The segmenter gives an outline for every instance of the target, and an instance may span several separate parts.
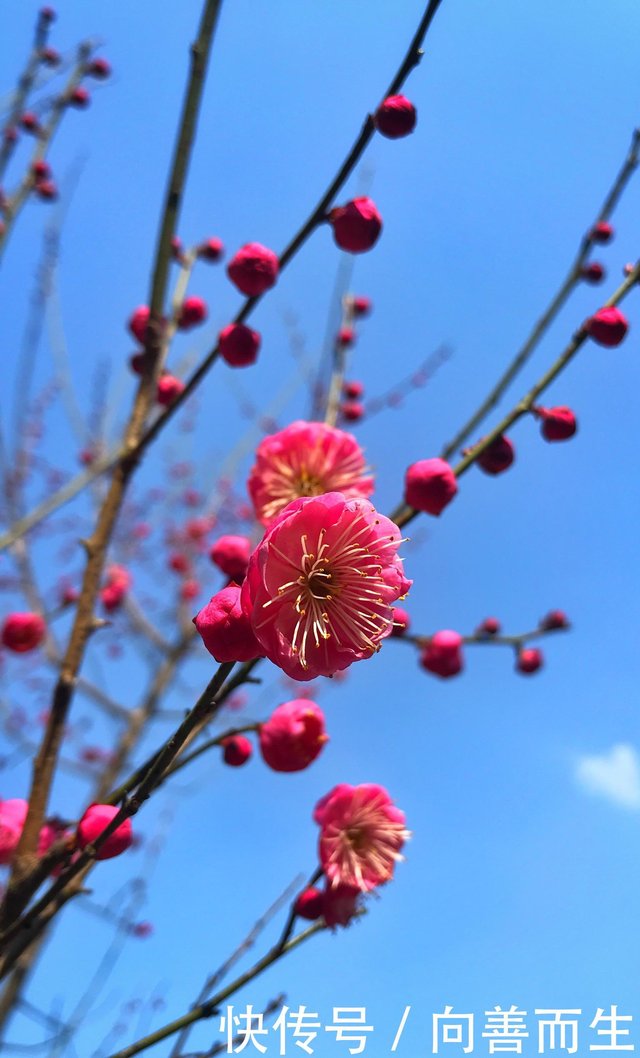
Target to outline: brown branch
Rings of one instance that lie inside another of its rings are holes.
[[[13,96],[9,115],[3,126],[3,131],[16,125],[25,108],[28,97],[34,85],[41,59],[41,50],[46,44],[49,27],[49,20],[40,13],[37,18],[32,49],[23,72],[18,81],[17,88]],[[3,136],[0,146],[0,182],[1,184],[13,150],[13,143]]]

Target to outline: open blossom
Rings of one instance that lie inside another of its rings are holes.
[[[347,498],[368,497],[374,489],[373,478],[368,474],[363,452],[355,438],[350,433],[325,424],[298,420],[279,432],[264,438],[256,450],[256,460],[247,483],[257,518],[267,527],[290,502],[300,497],[315,496],[332,491],[340,492]]]
[[[349,886],[366,892],[391,879],[396,861],[402,859],[400,851],[410,834],[406,828],[404,813],[397,808],[384,788],[375,784],[363,784],[355,787],[347,784],[339,784],[317,803],[313,819],[320,825],[319,852],[320,862],[330,887]]]
[[[296,500],[280,514],[251,556],[241,595],[242,607],[266,656],[293,679],[307,681],[321,675],[329,676],[379,651],[382,639],[392,632],[395,602],[406,594],[412,583],[405,578],[397,550],[402,541],[398,527],[363,499],[348,500],[341,493],[331,492],[321,496]]]
[[[27,801],[20,799],[12,799],[0,802],[0,864],[5,865],[10,863],[18,846],[22,832],[28,809]]]

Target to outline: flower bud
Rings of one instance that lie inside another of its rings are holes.
[[[6,865],[10,863],[18,846],[21,836],[28,809],[27,801],[20,799],[12,799],[5,801],[0,801],[0,865]]]
[[[251,297],[258,296],[273,287],[277,281],[279,269],[279,263],[277,255],[271,250],[258,243],[248,243],[237,252],[227,266],[227,273],[232,282],[241,293]]]
[[[189,572],[191,563],[188,556],[181,552],[175,552],[169,555],[168,562],[169,568],[178,574],[183,575]]]
[[[259,743],[262,756],[266,764],[275,771],[288,773],[303,770],[317,758],[328,738],[325,732],[324,713],[315,703],[306,699],[296,699],[278,706],[274,711],[268,721],[261,725],[259,731]]]
[[[379,236],[382,229],[382,219],[373,201],[367,197],[357,197],[341,207],[337,207],[331,210],[328,217],[333,229],[334,240],[341,249],[354,253],[364,252],[372,248]]]
[[[235,767],[243,766],[251,757],[253,750],[252,744],[249,739],[241,735],[230,736],[222,740],[221,744],[223,748],[223,759],[226,764]]]
[[[256,361],[261,343],[261,338],[258,332],[241,323],[233,323],[226,326],[219,334],[218,339],[220,354],[228,365],[234,367],[243,367],[252,365]]]
[[[109,77],[112,71],[110,63],[104,57],[98,57],[91,60],[87,65],[86,72],[89,75],[99,79],[105,79]]]
[[[360,295],[356,295],[351,297],[351,307],[354,316],[359,317],[365,316],[370,314],[372,310],[372,302],[368,297]]]
[[[622,342],[628,330],[628,320],[617,307],[606,307],[598,310],[591,318],[587,320],[584,326],[587,334],[596,342],[607,347],[615,347]]]
[[[135,338],[143,345],[146,343],[147,329],[150,317],[150,310],[148,306],[144,305],[136,308],[129,319],[127,324],[128,328]]]
[[[357,401],[344,401],[340,406],[340,413],[343,419],[347,421],[354,422],[358,421],[364,416],[364,408],[363,404]]]
[[[409,614],[406,610],[400,607],[393,607],[393,623],[391,633],[392,636],[401,636],[408,631],[411,623]]]
[[[185,299],[180,310],[177,322],[177,327],[181,330],[188,330],[204,322],[207,318],[208,312],[206,303],[201,297],[195,296],[190,296]]]
[[[438,516],[456,495],[458,488],[456,477],[448,463],[437,457],[416,462],[407,469],[405,477],[405,502],[416,510]]]
[[[20,126],[26,131],[34,134],[38,132],[40,128],[39,120],[33,112],[28,111],[23,113],[20,119]]]
[[[198,246],[197,251],[198,258],[211,262],[217,262],[222,256],[224,252],[224,247],[222,241],[218,238],[213,237]]]
[[[46,66],[51,67],[55,67],[59,65],[61,61],[61,55],[57,50],[49,46],[44,46],[40,52],[40,61]]]
[[[183,602],[189,602],[196,598],[200,594],[201,588],[199,581],[192,579],[188,579],[184,581],[180,587],[180,597]]]
[[[476,630],[476,635],[483,636],[491,636],[499,634],[501,630],[501,625],[498,619],[494,617],[486,617],[481,623]]]
[[[552,610],[543,617],[539,623],[540,630],[548,631],[566,629],[570,627],[569,621],[563,610]]]
[[[589,234],[589,236],[592,242],[601,243],[607,243],[613,238],[614,232],[613,226],[609,222],[601,221],[594,225]]]
[[[219,538],[210,549],[209,556],[212,562],[226,575],[239,583],[244,579],[246,573],[250,555],[253,549],[251,542],[246,536],[227,534]]]
[[[543,656],[541,651],[537,648],[529,647],[531,648],[523,648],[519,650],[516,661],[516,670],[523,674],[532,674],[539,670],[543,664]]]
[[[262,656],[263,651],[255,637],[249,618],[244,614],[240,602],[240,587],[233,583],[213,596],[208,604],[196,615],[193,622],[206,648],[217,662],[246,661]]]
[[[158,404],[166,407],[172,404],[185,389],[185,383],[181,380],[169,374],[165,374],[160,377],[157,384],[156,400]]]
[[[44,180],[50,177],[51,173],[50,165],[43,159],[38,159],[31,165],[31,170],[35,180],[38,181]]]
[[[58,197],[58,190],[57,186],[53,180],[39,180],[34,187],[34,192],[41,200],[48,201],[55,201]]]
[[[46,630],[45,621],[41,615],[33,612],[15,612],[8,615],[3,622],[1,635],[2,643],[5,647],[15,653],[25,653],[37,648],[45,638]]]
[[[298,895],[294,905],[295,914],[310,921],[316,920],[323,915],[323,909],[324,895],[322,891],[314,887],[309,887]]]
[[[456,675],[463,670],[463,658],[461,650],[463,640],[459,633],[451,630],[443,630],[434,634],[422,652],[420,659],[421,665],[430,672],[443,678],[448,678]]]
[[[492,441],[488,447],[477,457],[476,462],[479,467],[486,473],[492,475],[498,475],[510,467],[515,458],[515,450],[513,445],[509,438],[504,435],[500,435]]]
[[[388,96],[380,105],[373,116],[374,123],[379,132],[386,137],[394,139],[403,137],[413,132],[416,124],[417,116],[416,107],[403,95]]]
[[[581,277],[591,284],[596,284],[601,282],[605,277],[605,270],[602,264],[594,261],[586,264],[581,268],[580,273]]]
[[[87,89],[80,85],[77,85],[71,92],[68,97],[68,103],[73,106],[79,109],[83,109],[89,106],[90,102],[90,95]]]
[[[353,328],[344,326],[340,328],[336,338],[336,344],[338,347],[347,348],[352,346],[355,342],[355,333]]]
[[[550,442],[561,441],[571,438],[577,432],[577,420],[572,410],[566,406],[558,406],[550,409],[540,408],[535,409],[535,414],[542,419],[541,432],[544,439]]]
[[[93,804],[85,812],[77,827],[76,840],[78,848],[83,849],[95,842],[120,811],[118,807],[107,804]],[[132,842],[132,825],[130,819],[125,819],[106,840],[94,857],[98,860],[109,859],[118,856],[129,848]]]
[[[344,396],[352,400],[356,400],[362,396],[364,392],[364,386],[362,382],[355,380],[344,382],[342,389]]]
[[[340,884],[333,886],[327,886],[324,892],[323,909],[323,916],[327,925],[332,928],[339,926],[347,926],[358,910],[358,902],[361,895],[361,890],[346,884]]]

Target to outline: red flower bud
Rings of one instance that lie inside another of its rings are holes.
[[[42,22],[52,23],[56,18],[56,12],[51,6],[45,6],[40,9],[39,17]]]
[[[543,664],[543,656],[541,651],[537,648],[522,648],[518,653],[516,663],[516,670],[523,674],[532,674],[539,670]]]
[[[358,399],[364,394],[364,386],[362,382],[355,380],[352,381],[344,382],[342,389],[345,396],[350,399]]]
[[[46,46],[41,49],[40,54],[40,60],[45,66],[54,67],[60,64],[61,60],[60,53],[52,47]]]
[[[146,938],[152,935],[154,931],[154,927],[152,923],[147,921],[142,921],[133,925],[131,931],[136,938]]]
[[[82,849],[93,844],[120,811],[118,807],[106,804],[93,804],[85,812],[77,827],[76,839],[78,847]],[[95,856],[97,860],[105,860],[119,855],[128,849],[132,842],[132,825],[130,819],[125,819],[106,840]]]
[[[421,665],[430,672],[443,678],[448,678],[456,675],[463,670],[463,659],[461,649],[463,639],[457,632],[449,630],[443,630],[434,634],[427,645],[423,650],[420,659]]]
[[[5,143],[12,144],[16,144],[18,137],[18,132],[15,126],[7,126],[3,133],[3,139]]]
[[[219,663],[231,661],[246,661],[262,656],[262,649],[256,639],[250,622],[243,612],[240,602],[240,586],[233,584],[214,595],[209,602],[196,616],[193,622],[206,648]]]
[[[450,465],[439,457],[416,462],[407,469],[405,477],[405,502],[416,510],[436,516],[440,515],[443,509],[452,501],[458,490],[457,480]]]
[[[256,362],[261,343],[261,338],[258,332],[241,323],[227,325],[220,333],[218,339],[220,354],[227,364],[233,367],[242,367],[249,366]]]
[[[20,119],[20,124],[25,131],[32,133],[37,133],[40,127],[40,125],[37,116],[32,112],[28,111],[23,113]]]
[[[345,884],[340,884],[333,886],[327,886],[323,895],[323,916],[328,927],[346,926],[357,912],[359,899],[361,895],[361,890]]]
[[[34,193],[41,199],[47,201],[53,201],[57,199],[58,195],[58,191],[57,186],[53,180],[41,180],[36,183],[34,187]]]
[[[355,333],[352,327],[342,327],[339,331],[336,340],[336,345],[343,347],[351,347],[355,342]]]
[[[77,85],[71,92],[68,97],[68,103],[73,106],[80,109],[88,107],[90,103],[90,95],[87,89],[80,85]]]
[[[249,739],[241,735],[230,736],[222,740],[221,744],[223,748],[223,759],[226,764],[235,767],[243,766],[251,757],[253,750],[252,744]]]
[[[337,207],[331,210],[328,217],[333,229],[334,240],[341,249],[354,253],[364,252],[372,248],[379,236],[382,229],[382,219],[373,201],[367,197],[357,197],[341,207]]]
[[[403,137],[413,132],[416,124],[417,116],[416,107],[403,95],[388,96],[380,105],[376,111],[373,118],[375,126],[382,135],[393,139]]]
[[[596,261],[585,264],[581,269],[580,272],[581,277],[590,283],[595,284],[599,283],[604,279],[606,274],[603,265]]]
[[[144,305],[135,309],[128,321],[127,327],[137,340],[144,346],[147,334],[147,329],[150,317],[150,310],[148,306]]]
[[[601,243],[607,243],[613,238],[614,232],[614,228],[609,222],[601,221],[596,224],[590,231],[589,236],[592,242]]]
[[[288,773],[303,770],[317,758],[328,738],[325,732],[324,714],[315,703],[306,699],[296,699],[278,706],[267,721],[260,726],[259,733],[260,750],[265,763],[275,771]]]
[[[227,266],[227,274],[238,290],[250,297],[258,296],[274,286],[278,278],[279,264],[277,255],[271,250],[258,243],[250,243],[245,245],[236,253]]]
[[[2,644],[8,649],[16,653],[26,653],[36,648],[43,642],[46,632],[45,622],[41,615],[33,612],[16,612],[8,615],[3,622],[1,636]]]
[[[90,61],[86,69],[87,74],[96,78],[105,79],[109,77],[112,71],[110,63],[104,57],[97,57]]]
[[[222,241],[218,238],[213,237],[198,246],[197,251],[197,256],[202,259],[211,262],[217,262],[222,256],[224,252],[224,247]]]
[[[577,420],[572,410],[566,406],[558,406],[550,409],[540,408],[535,409],[535,414],[542,418],[541,433],[544,439],[550,442],[561,441],[571,438],[577,432]]]
[[[488,617],[483,620],[476,630],[476,634],[482,636],[484,635],[491,636],[498,634],[501,630],[501,625],[498,619],[494,617]]]
[[[39,159],[32,163],[31,170],[36,181],[47,179],[51,173],[50,165],[43,159]]]
[[[340,412],[343,419],[347,421],[354,422],[358,421],[364,416],[364,407],[362,403],[355,401],[345,401],[340,406]]]
[[[598,310],[591,318],[587,320],[584,326],[587,333],[596,342],[607,347],[615,347],[622,342],[628,330],[628,320],[617,307],[606,307]]]
[[[212,546],[209,555],[212,562],[226,575],[239,583],[244,579],[246,573],[250,555],[253,549],[251,542],[247,537],[232,534],[228,534],[219,538]]]
[[[201,297],[195,296],[190,296],[185,299],[182,305],[177,322],[177,325],[180,330],[188,330],[202,323],[207,319],[208,311],[205,301]]]
[[[186,573],[190,570],[190,561],[188,556],[180,552],[175,552],[170,554],[168,560],[168,565],[170,569],[179,574],[182,575]]]
[[[546,631],[565,629],[570,627],[566,614],[561,610],[552,610],[540,620],[539,625],[540,629]]]
[[[393,623],[391,633],[392,636],[402,636],[410,628],[410,618],[407,611],[400,607],[393,607]]]
[[[323,910],[324,895],[322,891],[314,887],[309,887],[297,896],[294,907],[295,914],[310,921],[316,920],[322,916]]]
[[[498,475],[510,467],[515,458],[515,450],[513,445],[509,438],[504,435],[500,435],[492,441],[490,445],[477,457],[476,461],[479,467],[486,473],[492,475]]]
[[[174,260],[180,263],[184,260],[183,245],[181,239],[177,236],[173,236],[171,240],[171,255]]]
[[[200,594],[201,588],[200,583],[194,579],[188,579],[183,582],[180,588],[180,597],[183,602],[189,602],[196,598]]]
[[[158,380],[156,398],[157,403],[163,406],[170,406],[176,399],[185,389],[185,383],[181,380],[169,374],[165,374]]]
[[[355,295],[351,300],[352,311],[354,316],[359,317],[369,315],[372,310],[372,302],[368,297]]]

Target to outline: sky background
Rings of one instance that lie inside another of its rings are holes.
[[[635,1016],[631,1039],[640,1048],[638,866],[640,778],[637,534],[638,308],[635,293],[624,304],[632,326],[626,343],[613,351],[588,343],[545,400],[574,408],[580,431],[568,444],[545,444],[533,419],[511,431],[518,455],[512,470],[494,480],[473,468],[444,516],[412,523],[405,566],[414,583],[407,605],[416,633],[451,627],[467,634],[490,613],[510,632],[525,631],[552,607],[566,610],[574,629],[543,641],[545,668],[533,677],[518,676],[508,649],[469,647],[464,675],[445,683],[420,670],[409,646],[387,641],[380,655],[320,691],[331,741],[317,763],[299,775],[275,775],[257,759],[237,772],[208,757],[140,814],[138,826],[147,839],[140,850],[93,873],[94,900],[124,907],[127,881],[152,865],[153,883],[139,916],[154,923],[153,937],[131,941],[67,1055],[104,1055],[186,1010],[207,974],[218,966],[295,876],[315,869],[314,802],[337,782],[379,782],[405,812],[413,837],[392,883],[352,929],[322,936],[263,975],[234,1000],[260,1009],[283,990],[290,1008],[306,1005],[329,1024],[333,1006],[363,1006],[374,1029],[366,1052],[388,1054],[404,1007],[412,1007],[398,1053],[413,1057],[431,1052],[431,1016],[448,1005],[477,1016],[475,1053],[488,1054],[483,1013],[497,1004],[530,1012],[528,1054],[537,1053],[534,1008],[582,1008],[581,1054],[595,1041],[587,1026],[600,1006]],[[396,143],[376,136],[339,203],[367,185],[385,220],[379,244],[354,262],[353,289],[371,297],[375,311],[361,326],[350,372],[373,398],[385,394],[445,341],[453,354],[427,386],[355,428],[378,479],[374,503],[387,513],[399,502],[407,464],[436,454],[480,402],[554,293],[621,165],[640,114],[637,80],[640,11],[631,0],[545,0],[535,4],[444,0],[406,93],[418,108],[418,130]],[[249,240],[282,250],[312,208],[396,71],[423,10],[418,2],[225,0],[217,34],[179,232],[187,244],[216,234],[231,252]],[[56,301],[64,325],[74,386],[83,409],[106,400],[112,439],[135,391],[126,363],[132,347],[123,322],[146,297],[164,184],[199,5],[62,1],[50,42],[64,51],[91,34],[101,39],[115,75],[95,90],[89,111],[70,113],[50,154],[66,207]],[[291,353],[291,314],[311,362],[322,350],[340,256],[327,229],[320,229],[251,318],[264,339],[259,363],[242,373],[216,364],[196,398],[196,430],[185,434],[176,418],[138,478],[140,498],[180,460],[192,461],[198,488],[212,489],[229,448],[238,451],[240,489],[256,442],[241,405],[262,400],[281,426],[308,413],[308,388]],[[49,207],[35,201],[26,208],[3,260],[0,305],[5,372],[0,407],[9,437],[18,362]],[[577,326],[620,284],[624,262],[637,259],[640,185],[636,176],[615,215],[616,240],[596,254],[608,270],[605,285],[579,288],[500,407],[509,409],[558,355]],[[67,1019],[113,935],[102,919],[77,907],[57,930],[29,996],[43,1008]],[[206,352],[240,303],[222,268],[200,266],[189,289],[209,301],[209,324],[177,342],[170,363],[177,371]],[[2,87],[13,86],[30,37],[36,6],[0,3]],[[5,698],[24,709],[33,738],[51,686],[50,672],[23,679],[25,660],[7,659]],[[47,595],[80,561],[60,514],[58,535],[39,537],[34,553]],[[122,657],[90,656],[85,671],[117,697],[136,690],[145,673],[125,642]],[[81,446],[56,404],[47,416],[46,459],[73,475]],[[175,597],[176,585],[163,570],[162,532],[154,527],[141,595]],[[266,665],[264,687],[252,689],[244,715],[257,720],[292,695]],[[75,819],[87,803],[87,781],[63,775],[52,808]],[[187,709],[212,672],[203,651],[168,704]],[[57,373],[50,328],[40,342],[33,394]],[[2,797],[24,796],[29,774],[24,765],[3,771]],[[18,1017],[6,1039],[33,1043],[51,1031]],[[216,1037],[214,1022],[194,1030],[190,1049],[206,1049]],[[347,1049],[324,1032],[313,1053],[328,1058]],[[62,513],[90,524],[86,499]],[[278,919],[255,946],[261,953],[282,926]],[[220,586],[211,572],[201,602]],[[126,1028],[100,1049],[118,1019]],[[97,720],[88,738],[108,736]]]

